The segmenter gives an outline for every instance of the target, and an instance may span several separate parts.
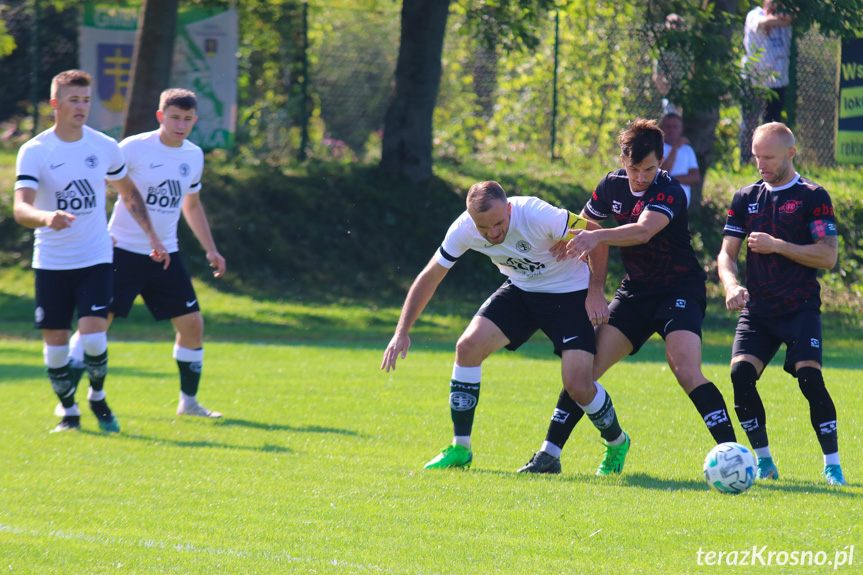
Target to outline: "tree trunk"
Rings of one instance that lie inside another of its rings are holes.
[[[158,122],[155,116],[161,92],[169,87],[170,82],[177,25],[177,14],[180,0],[143,0],[136,38],[128,92],[127,110],[121,138],[158,128]]]
[[[399,174],[415,182],[430,178],[432,174],[432,138],[433,116],[442,73],[442,54],[448,14],[451,0],[402,0],[400,45],[393,92],[384,122],[381,165],[385,170]]]
[[[690,211],[699,212],[703,196],[703,185],[707,172],[713,160],[715,131],[720,118],[719,103],[721,94],[717,94],[702,106],[685,106],[684,111],[684,123],[686,132],[697,158],[702,183],[691,187]],[[732,26],[726,23],[728,16],[736,15],[738,0],[714,0],[714,26],[718,25],[718,31],[721,36],[713,45],[702,48],[705,57],[710,63],[724,65],[733,65],[727,55],[728,51],[722,44],[732,37]]]

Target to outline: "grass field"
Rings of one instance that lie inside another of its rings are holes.
[[[526,477],[514,473],[540,445],[559,389],[559,363],[539,338],[517,353],[498,353],[487,361],[474,435],[475,461],[470,471],[426,472],[420,468],[452,438],[447,398],[454,339],[466,320],[461,313],[430,315],[415,336],[412,351],[393,374],[377,369],[398,310],[257,301],[200,288],[209,332],[201,402],[226,414],[221,422],[175,417],[178,383],[168,327],[151,323],[141,308],[112,332],[108,394],[123,429],[119,435],[103,435],[86,409],[81,433],[48,434],[57,420],[35,331],[23,332],[32,310],[24,276],[4,271],[0,289],[0,379],[5,405],[0,437],[0,572],[23,573],[670,573],[823,573],[835,566],[779,566],[783,553],[806,552],[831,563],[855,546],[853,565],[839,566],[838,572],[860,572],[863,561],[861,413],[859,336],[829,339],[826,378],[839,410],[843,466],[851,487],[830,489],[821,478],[820,454],[797,383],[772,366],[760,383],[781,479],[733,497],[709,491],[701,475],[701,463],[712,442],[698,415],[665,366],[661,346],[652,341],[636,361],[626,360],[603,380],[634,443],[622,476],[596,479],[592,474],[603,453],[598,435],[586,420],[580,423],[563,455],[563,474],[553,477]],[[705,373],[730,398],[727,362],[730,332],[707,332]],[[777,553],[771,566],[707,567],[707,552],[751,551],[753,546]]]

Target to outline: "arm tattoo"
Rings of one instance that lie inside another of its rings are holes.
[[[819,244],[825,244],[829,246],[834,248],[838,248],[838,236],[827,236],[818,238],[814,240],[814,243]]]
[[[135,220],[141,226],[144,231],[148,232],[152,230],[152,226],[148,211],[146,207],[142,196],[137,188],[133,187],[130,193],[126,194],[123,198],[124,205]]]

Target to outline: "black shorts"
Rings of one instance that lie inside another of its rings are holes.
[[[179,252],[170,254],[170,264],[167,270],[163,269],[164,263],[153,261],[149,256],[131,252],[114,247],[114,300],[110,310],[118,317],[127,317],[137,296],[141,295],[152,316],[158,321],[169,319],[195,312],[200,310],[192,283]]]
[[[648,339],[655,333],[659,333],[662,338],[675,331],[689,331],[701,337],[701,327],[705,316],[706,302],[706,287],[702,284],[659,289],[630,290],[618,289],[609,307],[609,324],[621,331],[632,344],[633,350],[630,355],[636,354]]]
[[[504,347],[509,350],[514,351],[527,341],[539,328],[553,342],[555,354],[561,355],[563,350],[573,349],[586,351],[595,355],[596,351],[594,330],[585,309],[586,290],[564,293],[550,293],[528,292],[516,287],[508,280],[488,298],[475,315],[491,320],[505,335],[511,342]]]
[[[781,344],[786,344],[784,370],[796,377],[795,364],[801,361],[815,361],[822,365],[822,333],[820,311],[810,309],[777,316],[767,317],[741,313],[736,329],[732,350],[732,358],[745,354],[755,356],[766,366],[776,354]]]
[[[85,268],[66,270],[55,270],[35,269],[35,316],[34,327],[38,329],[57,330],[71,329],[73,316],[76,310],[78,318],[91,316],[107,318],[112,295],[112,277],[111,264],[105,263]]]

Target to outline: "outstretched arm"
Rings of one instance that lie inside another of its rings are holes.
[[[121,179],[108,182],[117,192],[130,214],[148,236],[153,251],[150,255],[151,259],[158,262],[164,262],[163,269],[167,269],[170,263],[170,256],[156,233],[149,216],[148,210],[140,193],[128,174]]]
[[[184,216],[192,231],[206,252],[206,257],[210,264],[210,267],[214,268],[213,276],[217,278],[222,276],[226,270],[226,263],[225,259],[218,251],[215,244],[202,203],[200,201],[199,193],[192,193],[185,196],[182,206],[182,211]]]
[[[432,297],[443,278],[449,270],[438,263],[436,257],[433,257],[414,281],[409,290],[394,334],[385,351],[381,367],[388,372],[396,367],[396,362],[399,356],[404,359],[410,346],[409,332],[415,322]]]
[[[740,285],[737,277],[738,271],[738,259],[743,239],[724,235],[718,259],[718,273],[726,293],[726,306],[729,311],[738,311],[743,309],[749,300],[748,290]]]
[[[671,222],[670,217],[657,212],[645,210],[640,216],[637,222],[623,225],[615,228],[592,230],[575,230],[576,235],[567,245],[568,254],[583,257],[588,254],[599,245],[624,247],[644,244]]]

